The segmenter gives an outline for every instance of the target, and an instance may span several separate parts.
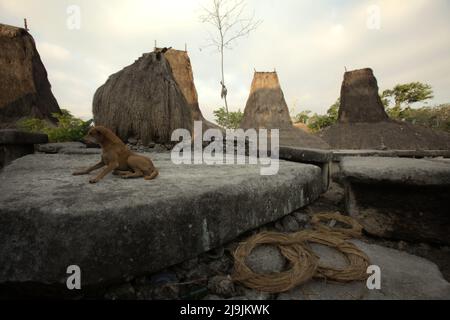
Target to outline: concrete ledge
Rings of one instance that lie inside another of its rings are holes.
[[[279,150],[279,154],[280,158],[285,160],[297,162],[317,164],[318,163],[329,163],[332,159],[332,152],[328,150],[316,149],[299,148],[291,147],[280,146]]]
[[[44,134],[31,133],[15,130],[9,129],[0,130],[0,169],[7,165],[13,161],[28,154],[34,153],[34,144],[43,143],[48,143],[48,136]]]
[[[357,181],[364,183],[396,183],[404,185],[450,186],[450,167],[448,163],[437,161],[418,159],[392,158],[378,157],[348,157],[342,159],[340,166],[341,174],[346,180]]]
[[[324,192],[329,188],[331,174],[330,173],[331,168],[332,152],[328,150],[316,149],[299,148],[293,147],[280,146],[279,151],[279,157],[284,160],[302,163],[312,164],[320,167],[322,171],[323,184],[324,188],[323,190]]]
[[[48,143],[48,136],[45,134],[33,133],[25,132],[17,130],[9,129],[0,130],[0,144],[7,145],[18,145],[37,144]]]
[[[278,219],[310,203],[319,197],[323,188],[320,168],[311,165],[280,161],[280,172],[274,176],[261,176],[258,165],[230,165],[218,166],[196,165],[174,165],[170,159],[170,154],[159,154],[151,155],[161,174],[156,180],[146,181],[142,179],[124,180],[111,175],[95,185],[88,184],[89,176],[71,176],[75,169],[88,166],[98,161],[98,155],[56,155],[36,154],[19,159],[5,169],[0,179],[0,283],[32,283],[65,286],[67,266],[79,265],[83,273],[82,286],[95,286],[124,280],[150,273],[194,257],[201,253],[232,240],[244,232]]]
[[[371,157],[375,156],[380,157],[392,157],[415,158],[426,158],[439,157],[450,158],[450,150],[384,150],[332,150],[332,156],[334,162],[339,162],[345,157]]]
[[[430,160],[369,157],[367,158],[344,158],[341,162],[341,168],[340,179],[344,182],[346,197],[346,210],[348,214],[358,219],[368,233],[380,237],[401,240],[426,242],[450,245],[450,216],[448,208],[450,208],[450,167],[448,162]]]

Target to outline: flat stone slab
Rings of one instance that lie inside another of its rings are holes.
[[[433,263],[425,259],[400,251],[372,244],[357,240],[350,240],[369,256],[371,264],[379,266],[381,273],[381,286],[380,290],[369,290],[365,282],[353,282],[345,284],[332,283],[321,280],[313,280],[289,292],[281,294],[279,300],[424,300],[439,299],[450,300],[450,285],[443,277],[437,266]],[[342,259],[337,251],[331,252],[322,251],[319,251],[321,259],[324,259],[328,262]],[[342,268],[338,264],[336,268]]]
[[[323,180],[324,192],[328,189],[330,181],[330,165],[332,158],[332,153],[328,150],[316,149],[300,148],[294,147],[280,146],[279,151],[279,158],[284,160],[317,165],[317,166],[321,167]]]
[[[340,166],[340,174],[344,179],[349,180],[370,183],[382,182],[397,183],[408,185],[437,186],[450,185],[450,165],[443,161],[436,161],[421,159],[393,158],[379,157],[346,157],[342,159]]]
[[[278,219],[310,203],[318,198],[323,188],[320,168],[312,165],[281,161],[278,174],[273,176],[260,176],[260,165],[228,165],[218,166],[196,165],[175,165],[170,159],[170,154],[148,154],[153,160],[160,173],[157,179],[148,182],[143,179],[127,180],[111,175],[94,185],[88,183],[89,176],[72,176],[73,171],[98,162],[98,155],[35,154],[16,160],[0,173],[0,282],[60,285],[65,288],[67,266],[78,265],[82,272],[82,286],[92,286],[127,280],[136,276],[148,274],[192,258],[203,252],[233,240],[242,233]]]
[[[441,157],[450,158],[450,150],[332,150],[333,161],[337,162],[341,161],[345,157],[371,157],[375,156],[380,157],[394,157],[417,158],[426,158]]]
[[[293,147],[280,146],[279,151],[279,155],[281,159],[297,162],[310,163],[329,163],[332,159],[332,152],[328,150],[316,149],[299,148]]]
[[[76,150],[86,149],[86,145],[80,142],[63,142],[61,143],[50,143],[40,144],[36,146],[36,150],[40,152],[54,154],[52,153],[57,153],[64,149],[78,149]]]
[[[46,134],[34,133],[27,132],[11,129],[4,129],[0,131],[0,145],[4,144],[8,145],[13,144],[23,145],[28,144],[33,144],[48,143],[48,137]]]
[[[368,157],[369,158],[344,158],[341,162],[339,176],[345,187],[345,201],[347,214],[357,219],[368,233],[379,237],[416,242],[424,242],[450,245],[450,217],[449,213],[450,201],[450,163],[443,161],[416,159]]]

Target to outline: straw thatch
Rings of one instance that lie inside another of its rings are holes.
[[[249,97],[244,112],[244,117],[241,123],[241,128],[246,129],[252,128],[257,129],[263,128],[270,129],[279,129],[280,133],[280,145],[293,146],[299,147],[328,149],[330,147],[323,140],[300,129],[294,126],[290,117],[288,107],[276,72],[255,72]]]
[[[56,121],[50,114],[60,112],[58,104],[51,91],[51,86],[48,80],[46,71],[35,45],[33,37],[24,29],[6,25],[0,23],[0,124],[0,128],[13,128],[18,120],[25,117],[36,117]]]
[[[380,97],[377,81],[373,74],[372,69],[368,68],[345,73],[343,82],[341,88],[341,93],[339,113],[339,122],[344,123],[367,122],[377,122],[386,120],[389,118],[385,110]]]
[[[345,73],[341,91],[341,103],[338,122],[320,133],[321,137],[330,144],[332,148],[339,149],[380,149],[403,150],[450,150],[450,134],[421,126],[389,119],[378,94],[378,85],[371,69],[364,69]]]
[[[210,128],[219,128],[219,127],[205,119],[202,114],[199,105],[197,92],[194,81],[193,72],[190,59],[186,51],[168,49],[164,54],[171,67],[174,78],[183,93],[186,100],[192,112],[193,121],[202,121],[203,125],[203,130],[206,130]]]
[[[173,75],[171,67],[164,54],[159,51],[145,54],[131,65],[110,76],[106,83],[98,89],[94,96],[93,106],[94,120],[96,124],[108,127],[124,141],[131,137],[141,139],[145,145],[151,142],[164,143],[170,142],[173,129],[183,128],[192,131],[193,123],[192,112],[184,95]]]

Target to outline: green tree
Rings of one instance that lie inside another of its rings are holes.
[[[419,82],[411,82],[413,83],[401,84],[397,84],[394,88],[383,91],[381,97],[385,106],[389,106],[390,103],[393,99],[394,105],[393,107],[387,107],[386,111],[393,118],[401,118],[404,107],[409,107],[412,103],[422,102],[433,98],[433,91],[430,85]]]
[[[315,114],[309,118],[308,123],[308,127],[312,130],[310,131],[316,132],[321,130],[332,125],[336,122],[338,118],[338,114],[340,103],[340,99],[337,99],[335,103],[329,107],[326,114],[324,115]]]
[[[227,110],[223,107],[218,109],[213,112],[216,120],[217,124],[225,128],[231,129],[235,129],[239,128],[239,127],[244,115],[241,111],[240,109],[236,112],[228,112],[227,114]]]
[[[18,125],[22,130],[30,132],[38,132],[47,134],[50,142],[57,142],[80,141],[87,133],[93,121],[92,120],[84,121],[73,116],[68,110],[62,109],[60,113],[55,113],[51,114],[59,121],[56,126],[45,120],[34,118],[27,118],[18,122]]]
[[[310,117],[311,111],[309,110],[305,110],[301,112],[294,116],[293,121],[294,119],[294,123],[300,123],[307,124],[308,121]]]
[[[334,104],[330,106],[331,107],[327,110],[327,114],[330,119],[333,123],[337,121],[338,120],[338,116],[340,104],[340,98],[338,98]]]

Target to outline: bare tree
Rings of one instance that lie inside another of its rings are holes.
[[[212,0],[211,8],[202,7],[204,12],[200,17],[202,22],[212,25],[215,29],[214,33],[209,32],[207,47],[215,47],[221,55],[221,81],[220,83],[222,87],[221,94],[221,98],[224,99],[226,111],[228,116],[227,90],[224,73],[224,53],[225,49],[232,49],[232,44],[238,39],[247,36],[261,24],[262,20],[255,20],[254,14],[248,17],[244,17],[244,12],[246,8],[246,0]]]

